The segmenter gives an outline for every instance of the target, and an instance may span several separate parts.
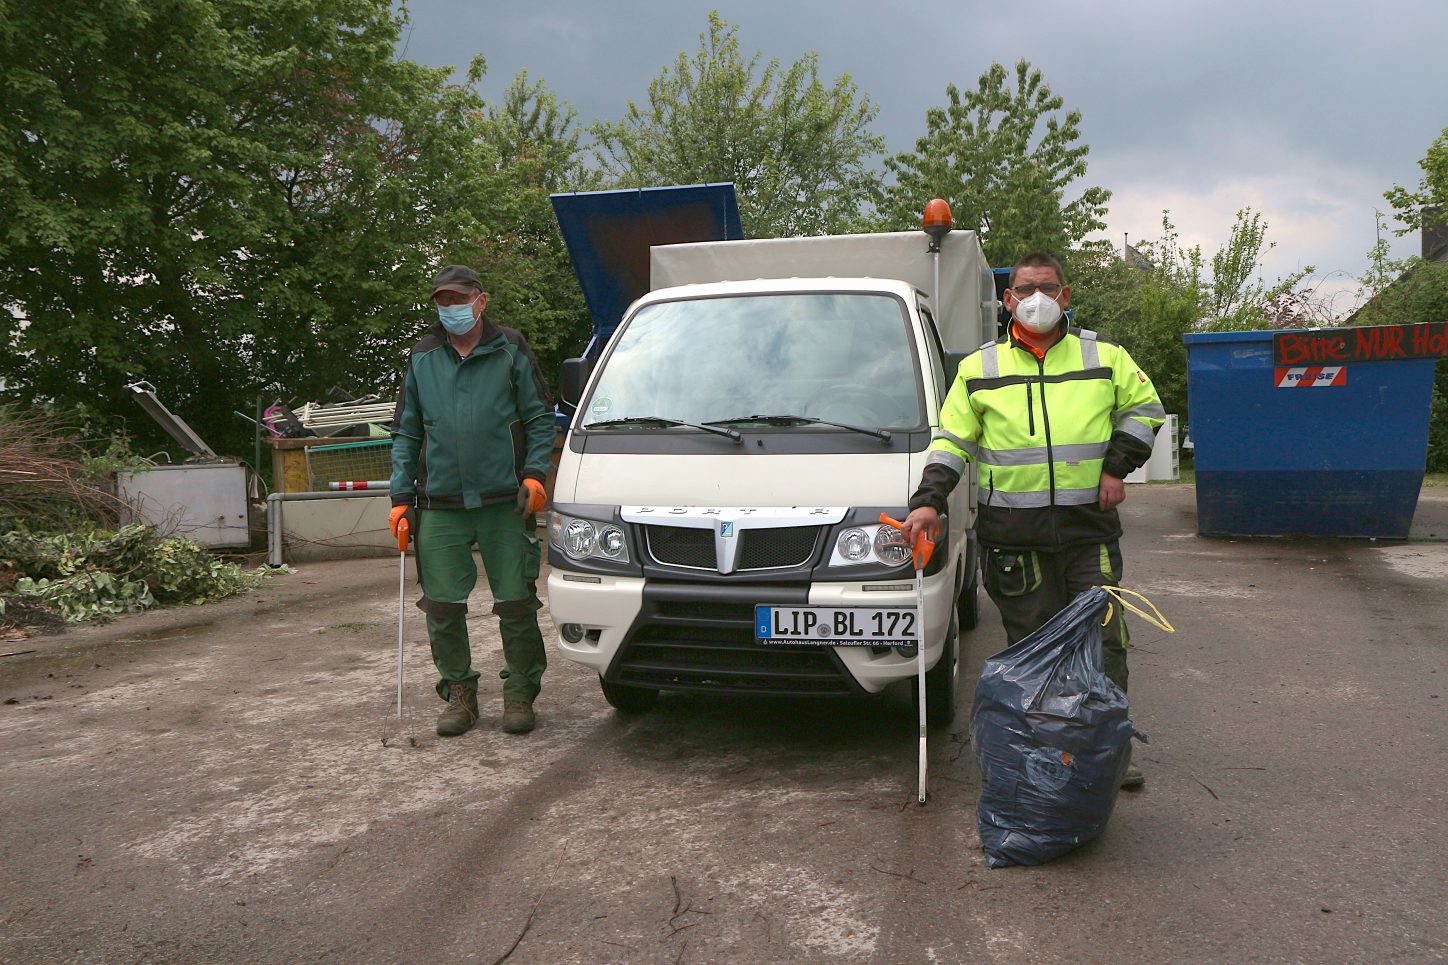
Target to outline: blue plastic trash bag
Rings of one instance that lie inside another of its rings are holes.
[[[1126,694],[1105,676],[1101,648],[1101,625],[1111,598],[1103,589],[1093,588],[1082,593],[1036,631],[986,661],[977,686],[971,720],[974,745],[984,781],[977,808],[979,833],[989,868],[1042,864],[1099,835],[1109,820],[1130,755],[1130,741],[1137,732],[1130,720]]]

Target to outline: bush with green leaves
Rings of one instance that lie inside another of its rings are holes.
[[[177,536],[163,537],[150,527],[135,523],[113,531],[97,530],[83,533],[38,535],[20,531],[0,533],[0,575],[8,577],[0,586],[11,585],[0,594],[0,625],[32,625],[38,612],[48,610],[69,623],[81,623],[156,606],[197,604],[258,588],[267,578],[267,570],[247,571],[236,564],[218,559],[192,540]]]

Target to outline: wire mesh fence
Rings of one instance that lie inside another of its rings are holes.
[[[309,485],[313,491],[329,489],[329,484],[336,482],[387,480],[391,475],[391,439],[309,447],[306,451]]]

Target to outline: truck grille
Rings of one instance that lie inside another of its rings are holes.
[[[736,569],[741,571],[796,567],[808,564],[815,551],[822,528],[815,526],[752,529],[743,527],[739,532],[740,548]],[[650,556],[660,564],[700,569],[718,570],[713,529],[660,526],[647,526],[646,537]]]
[[[717,570],[713,529],[707,529],[663,526],[647,526],[646,537],[650,554],[654,560],[662,564],[702,569]]]
[[[644,608],[606,675],[610,682],[660,689],[730,693],[777,694],[812,696],[845,695],[858,690],[836,655],[828,649],[768,647],[759,645],[753,638],[754,604],[694,601],[646,600]]]
[[[808,562],[813,555],[820,528],[815,526],[741,530],[740,536],[741,544],[738,565],[739,570],[749,570],[800,566]]]

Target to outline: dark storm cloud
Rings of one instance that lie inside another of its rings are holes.
[[[991,63],[1027,58],[1082,119],[1084,138],[1091,146],[1089,182],[1112,189],[1111,236],[1154,234],[1162,207],[1171,207],[1185,238],[1219,245],[1237,207],[1250,203],[1266,213],[1279,246],[1268,269],[1285,271],[1302,262],[1355,271],[1372,239],[1373,211],[1390,185],[1418,183],[1417,161],[1448,121],[1447,5],[1438,0],[1391,0],[1375,4],[1272,2],[1040,2],[1025,4],[747,1],[717,6],[724,18],[739,25],[741,48],[789,63],[809,50],[818,50],[825,79],[847,72],[881,109],[875,126],[892,152],[910,149],[923,130],[925,110],[943,102],[947,82],[968,88]],[[422,0],[414,5],[406,55],[425,63],[465,65],[474,52],[486,54],[490,68],[483,92],[495,97],[519,68],[544,79],[588,121],[621,117],[628,100],[644,101],[649,80],[682,52],[693,52],[707,26],[708,3],[540,1],[523,4]],[[1398,244],[1402,254],[1416,250],[1410,238]]]

